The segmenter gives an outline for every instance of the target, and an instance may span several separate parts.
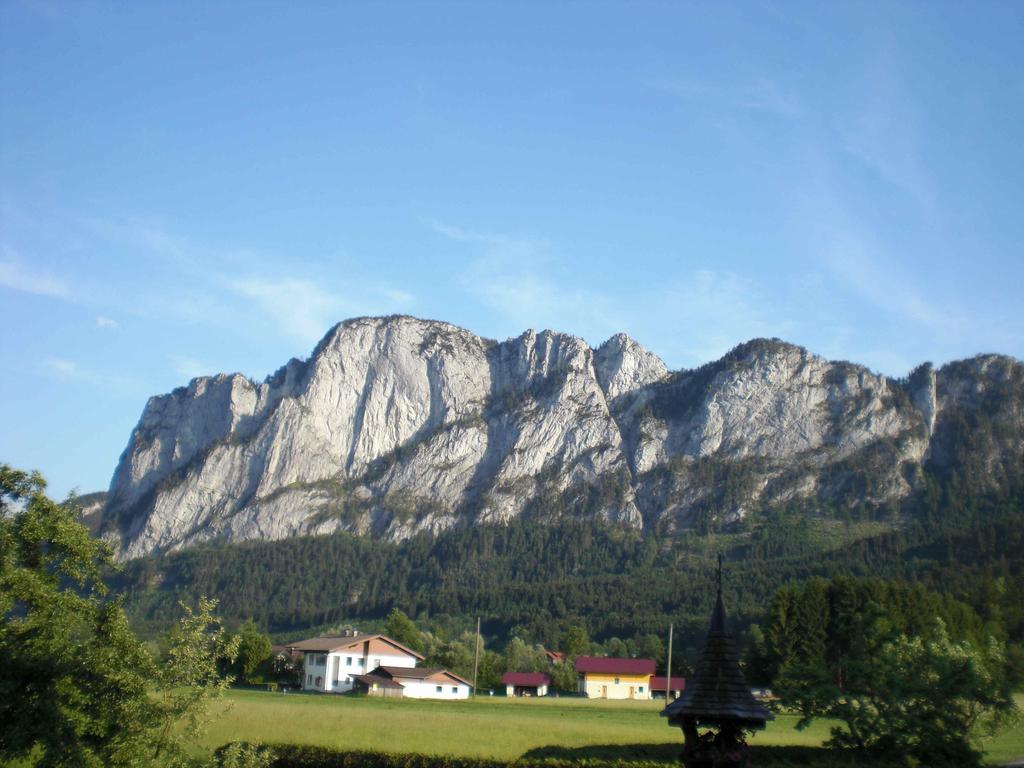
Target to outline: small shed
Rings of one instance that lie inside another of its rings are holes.
[[[722,570],[719,556],[717,595],[704,648],[695,673],[679,698],[669,703],[661,713],[671,725],[680,727],[684,735],[683,762],[687,768],[702,768],[714,766],[749,766],[749,755],[743,731],[763,729],[767,721],[774,717],[764,706],[755,700],[743,676],[734,637],[728,630],[722,595]],[[697,726],[708,726],[719,729],[716,734],[710,731],[698,736]]]
[[[502,684],[506,686],[506,696],[547,696],[551,681],[550,676],[545,673],[523,672],[506,672],[502,678]]]
[[[393,697],[402,697],[404,692],[404,686],[386,676],[369,673],[367,674],[353,676],[353,690],[358,693],[364,693],[372,696]]]
[[[650,689],[652,698],[664,698],[668,700],[672,700],[677,699],[686,688],[686,680],[684,676],[680,675],[672,675],[670,684],[668,678],[663,676],[652,676],[650,679]]]

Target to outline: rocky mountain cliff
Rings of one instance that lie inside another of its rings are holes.
[[[596,516],[661,531],[706,530],[736,522],[766,506],[793,505],[817,514],[895,514],[899,502],[922,490],[929,471],[959,471],[970,449],[972,481],[997,485],[1020,467],[1024,443],[1024,365],[1008,357],[988,355],[934,369],[926,363],[904,380],[889,379],[847,362],[831,362],[778,340],[755,340],[696,370],[671,373],[660,360],[624,334],[614,336],[595,350],[577,337],[546,331],[496,343],[449,324],[403,317],[349,319],[331,329],[306,361],[294,359],[260,384],[238,374],[196,378],[187,386],[149,400],[114,474],[99,527],[123,560],[209,540],[274,539],[341,529],[395,539],[477,521],[501,522],[518,517]]]

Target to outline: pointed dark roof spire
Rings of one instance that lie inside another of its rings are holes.
[[[677,725],[683,722],[683,718],[691,718],[699,723],[720,725],[731,723],[747,728],[763,728],[767,720],[774,716],[755,700],[745,680],[739,664],[739,656],[734,637],[726,630],[726,618],[722,594],[722,562],[720,554],[718,558],[716,603],[712,613],[704,649],[694,674],[681,696],[666,707],[661,714],[669,718],[670,724]]]

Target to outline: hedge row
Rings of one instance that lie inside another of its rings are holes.
[[[511,762],[492,759],[411,753],[391,753],[371,751],[347,751],[318,746],[291,744],[270,744],[261,746],[260,750],[268,755],[270,768],[611,768],[625,764],[632,768],[666,768],[665,762],[647,760],[629,761],[590,759],[576,760],[522,759]],[[232,745],[225,745],[216,751],[221,760]],[[236,748],[243,745],[236,743]]]
[[[444,755],[394,754],[383,752],[355,752],[301,744],[263,744],[258,746],[242,742],[223,745],[217,752],[218,763],[226,768],[249,768],[253,766],[267,766],[271,768],[679,768],[682,764],[675,751],[671,759],[651,760],[649,753],[644,754],[644,745],[634,744],[635,751],[615,757],[586,757],[579,759],[541,758],[522,758],[511,762],[481,758],[461,758]],[[759,768],[905,768],[905,763],[896,758],[887,759],[845,750],[829,750],[815,746],[792,746],[758,745],[751,748],[751,762]],[[232,761],[227,752],[251,754],[261,753],[264,759],[254,762]]]
[[[576,759],[546,758],[541,759],[525,758],[509,762],[493,759],[368,751],[346,751],[317,746],[289,744],[274,744],[258,746],[238,742],[220,748],[217,752],[220,764],[234,768],[247,768],[258,765],[273,768],[677,768],[682,765],[677,754],[670,759],[652,760],[649,753],[645,756],[640,744],[634,756],[614,758],[585,757]],[[881,759],[852,751],[798,746],[756,746],[751,749],[751,763],[759,768],[904,768],[904,763],[898,759]],[[224,760],[227,751],[250,753],[262,752],[264,759],[255,762]]]

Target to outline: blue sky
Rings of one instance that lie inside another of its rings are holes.
[[[596,345],[616,331],[627,332],[675,368],[700,365],[752,336],[775,336],[897,376],[924,360],[940,362],[991,350],[1024,357],[1024,258],[1024,4],[1018,3],[248,3],[70,3],[0,1],[0,345],[7,372],[1,380],[0,461],[45,472],[54,494],[104,489],[147,399],[205,373],[236,370],[260,379],[294,356],[306,356],[330,324],[352,315],[402,313],[446,320],[501,340],[530,327],[566,330]]]

